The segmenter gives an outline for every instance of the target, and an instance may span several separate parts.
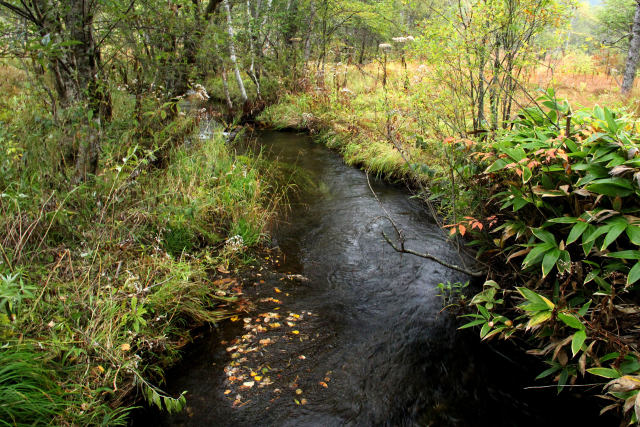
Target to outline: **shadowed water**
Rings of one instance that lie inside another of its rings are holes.
[[[381,237],[382,230],[393,236],[393,230],[368,185],[364,172],[344,165],[339,156],[305,136],[279,132],[262,132],[257,138],[267,158],[297,165],[314,184],[291,198],[291,210],[273,232],[273,246],[278,246],[284,256],[280,271],[305,275],[308,281],[283,281],[279,275],[264,273],[263,282],[249,291],[254,301],[273,296],[281,300],[278,313],[303,314],[296,327],[300,334],[292,336],[287,327],[262,334],[277,342],[250,354],[246,363],[259,363],[274,384],[244,390],[229,382],[223,369],[232,359],[221,340],[229,342],[245,333],[242,322],[228,322],[190,350],[183,363],[170,374],[168,387],[173,393],[188,390],[188,410],[172,417],[147,412],[133,424],[244,426],[423,425],[488,426],[593,424],[606,425],[606,420],[597,418],[597,405],[581,403],[577,398],[556,397],[555,390],[523,390],[523,385],[534,385],[534,375],[544,367],[521,365],[535,363],[503,343],[498,349],[479,342],[476,331],[457,331],[455,319],[442,312],[442,300],[438,297],[437,284],[446,281],[466,281],[466,277],[429,260],[396,253]],[[459,257],[420,204],[400,188],[371,179],[373,189],[406,236],[407,248],[429,252],[450,262],[459,263]],[[275,309],[259,304],[247,317],[255,320],[257,312]]]

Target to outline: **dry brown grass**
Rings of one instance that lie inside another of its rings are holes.
[[[597,72],[590,74],[561,73],[557,72],[553,73],[539,70],[528,77],[529,87],[536,88],[543,88],[553,87],[560,98],[566,98],[575,106],[591,107],[597,104],[613,107],[626,107],[636,113],[640,113],[640,78],[635,81],[631,94],[627,96],[620,95],[620,85],[621,75],[608,75],[603,72]]]
[[[24,82],[26,78],[24,71],[10,65],[4,64],[0,64],[0,91],[5,99],[9,97],[17,95],[20,91],[20,83]]]

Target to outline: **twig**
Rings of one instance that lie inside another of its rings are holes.
[[[429,259],[438,263],[450,269],[458,271],[473,277],[484,277],[487,273],[484,271],[472,271],[459,266],[454,264],[449,263],[435,256],[428,253],[421,253],[411,250],[412,249],[400,248],[394,244],[383,230],[382,234],[385,239],[390,245],[397,252],[410,254],[424,258]]]
[[[572,384],[558,385],[552,385],[530,386],[522,388],[525,390],[534,389],[556,388],[559,387],[584,387],[603,386],[607,384],[605,383],[592,383],[590,384],[578,384],[570,385]]]
[[[370,190],[385,213],[386,217],[392,225],[400,240],[400,247],[393,243],[383,230],[382,234],[385,239],[395,251],[410,254],[432,260],[446,267],[463,273],[473,277],[484,277],[487,273],[484,271],[472,271],[458,265],[449,263],[428,253],[421,253],[405,248],[404,244],[405,240],[404,235],[391,216],[389,212],[381,202],[371,185],[368,172],[366,171],[367,182]]]

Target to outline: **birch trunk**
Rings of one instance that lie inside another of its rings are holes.
[[[231,12],[228,0],[223,0],[223,5],[225,9],[226,13],[227,21],[227,30],[229,37],[229,46],[230,58],[232,65],[234,69],[234,73],[238,87],[240,91],[242,103],[245,104],[248,102],[248,98],[238,65],[237,60],[234,38],[234,31],[233,29]]]
[[[628,94],[632,89],[640,56],[640,0],[637,0],[637,4],[632,29],[632,37],[626,62],[623,81],[621,89],[621,94]]]
[[[257,97],[259,99],[261,99],[260,83],[255,71],[255,30],[256,32],[253,16],[251,12],[250,0],[246,0],[246,10],[249,32],[249,40],[250,60],[251,60],[249,69],[248,73],[256,87]]]

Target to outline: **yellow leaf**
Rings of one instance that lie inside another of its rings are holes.
[[[296,389],[295,393],[298,395],[300,395],[304,392],[300,389]]]
[[[100,373],[104,373],[105,371],[105,369],[101,366],[103,365],[98,365],[97,368],[100,372]]]
[[[275,287],[274,290],[276,293],[281,293],[282,291],[277,287]]]
[[[237,315],[232,316],[230,319],[232,322],[235,322],[239,320],[239,316]]]
[[[227,395],[231,393],[231,390],[227,389],[226,391],[225,389],[224,395]]]
[[[131,350],[129,349],[131,348],[129,344],[125,343],[126,344],[122,344],[120,347],[121,350],[126,352],[127,351]]]
[[[298,333],[299,335],[299,331],[297,330],[293,330],[292,333],[297,335]]]
[[[262,376],[260,376],[256,375],[255,377],[254,375],[254,380],[256,381],[260,381],[262,380]]]

